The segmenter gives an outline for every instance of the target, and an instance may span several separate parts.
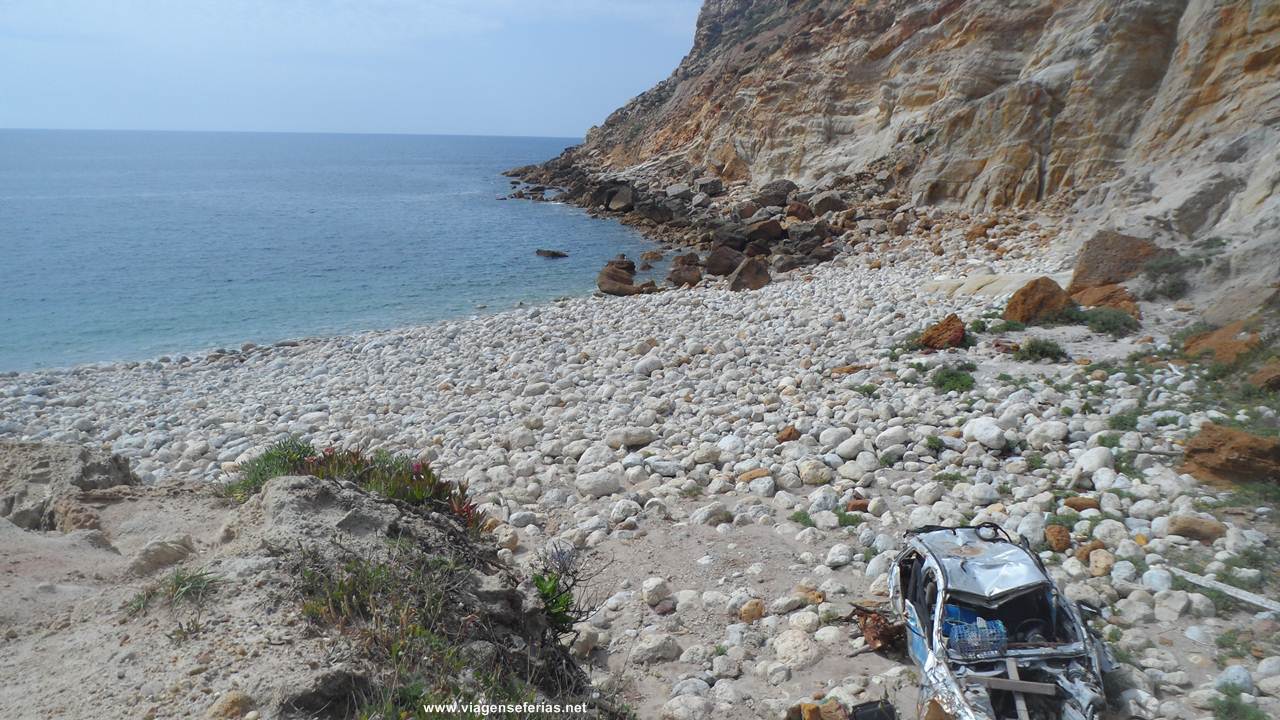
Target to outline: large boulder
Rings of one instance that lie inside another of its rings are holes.
[[[1207,422],[1185,445],[1183,466],[1179,469],[1204,481],[1226,483],[1255,481],[1262,482],[1280,482],[1280,440],[1256,435],[1240,430]]]
[[[768,263],[764,256],[754,256],[744,260],[729,277],[729,286],[732,291],[751,290],[758,290],[771,282]]]
[[[721,194],[724,190],[723,182],[719,178],[713,177],[702,177],[694,180],[694,189],[697,193],[701,193],[710,196],[715,196]]]
[[[695,252],[676,256],[673,261],[667,277],[667,282],[676,287],[691,287],[697,285],[702,279],[702,272],[699,258]]]
[[[754,204],[758,207],[768,207],[772,206],[785,207],[791,194],[798,189],[795,183],[784,179],[773,181],[762,186],[753,199]]]
[[[707,274],[717,276],[726,276],[732,274],[741,264],[746,257],[743,253],[727,245],[717,245],[707,256],[704,265]]]
[[[606,205],[609,210],[617,212],[627,212],[634,208],[634,191],[630,185],[623,184],[616,187],[609,191],[607,198]]]
[[[1166,252],[1149,240],[1105,230],[1097,233],[1085,243],[1079,251],[1072,279],[1067,291],[1071,296],[1087,288],[1120,283],[1135,277],[1148,261]]]
[[[619,257],[609,261],[597,276],[597,286],[600,291],[606,294],[618,296],[628,296],[657,291],[656,285],[651,281],[638,285],[634,284],[635,263],[624,256]]]
[[[965,326],[963,322],[956,314],[952,313],[941,321],[926,329],[921,335],[918,342],[923,347],[937,350],[962,346],[965,340]]]
[[[1053,316],[1073,304],[1070,297],[1053,279],[1046,277],[1039,277],[1032,280],[1014,293],[1007,305],[1002,317],[1009,322],[1031,323]]]
[[[783,229],[781,225],[777,220],[771,219],[768,219],[753,223],[747,226],[745,232],[745,236],[749,241],[770,243],[779,239],[783,236]]]
[[[1133,295],[1121,284],[1110,284],[1091,287],[1080,290],[1071,295],[1071,299],[1080,305],[1086,307],[1105,307],[1119,310],[1128,314],[1137,319],[1141,320],[1141,312]]]
[[[665,203],[653,201],[644,201],[635,204],[634,212],[638,215],[655,223],[659,224],[669,222],[675,217],[675,213],[671,207]],[[668,203],[673,202],[669,200]]]
[[[677,183],[667,187],[665,192],[668,197],[683,200],[688,200],[692,199],[694,192],[689,185],[682,183]]]
[[[807,203],[797,200],[793,200],[786,206],[786,213],[788,217],[792,217],[802,221],[807,221],[812,220],[815,216],[814,212]]]
[[[814,196],[810,201],[810,206],[816,214],[820,215],[830,212],[838,212],[846,209],[847,205],[839,193],[835,191],[827,191]]]

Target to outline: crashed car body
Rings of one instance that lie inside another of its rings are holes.
[[[907,532],[905,547],[890,570],[890,606],[905,624],[908,653],[922,673],[919,715],[922,720],[1093,720],[1104,708],[1102,675],[1113,667],[1104,642],[1085,625],[1079,607],[1062,596],[1046,573],[1038,557],[993,524],[962,528],[927,527]]]

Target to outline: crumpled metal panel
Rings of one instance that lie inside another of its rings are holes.
[[[934,705],[951,720],[991,720],[994,716],[994,710],[990,708],[990,702],[986,701],[987,713],[981,714],[962,693],[951,673],[939,663],[935,655],[931,653],[923,668],[917,712],[919,718],[932,720],[929,706]],[[936,718],[936,710],[932,713]]]
[[[988,598],[994,598],[1010,592],[1046,584],[1048,579],[1033,558],[1020,546],[1007,542],[992,542],[981,539],[974,528],[959,528],[955,530],[938,530],[918,535],[918,539],[936,558],[942,567],[948,590]]]

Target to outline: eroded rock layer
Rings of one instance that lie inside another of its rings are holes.
[[[865,172],[897,188],[916,205],[950,205],[977,212],[1054,200],[1073,205],[1078,217],[1062,241],[1077,244],[1099,229],[1121,231],[1171,246],[1222,256],[1203,306],[1220,315],[1257,305],[1280,276],[1276,263],[1259,263],[1280,241],[1280,1],[1266,0],[706,0],[699,19],[693,48],[671,76],[612,114],[584,143],[546,166],[543,180],[562,180],[578,171],[661,186],[708,177],[758,187],[781,177],[820,189]]]

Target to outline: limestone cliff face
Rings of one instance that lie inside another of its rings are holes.
[[[757,185],[782,177],[804,183],[870,169],[887,175],[914,203],[952,205],[979,211],[1056,199],[1075,202],[1086,227],[1106,225],[1178,242],[1221,236],[1280,240],[1280,0],[707,0],[700,15],[693,48],[672,76],[617,111],[564,158],[579,167],[661,181],[709,174]],[[1267,243],[1232,250],[1254,258]]]

